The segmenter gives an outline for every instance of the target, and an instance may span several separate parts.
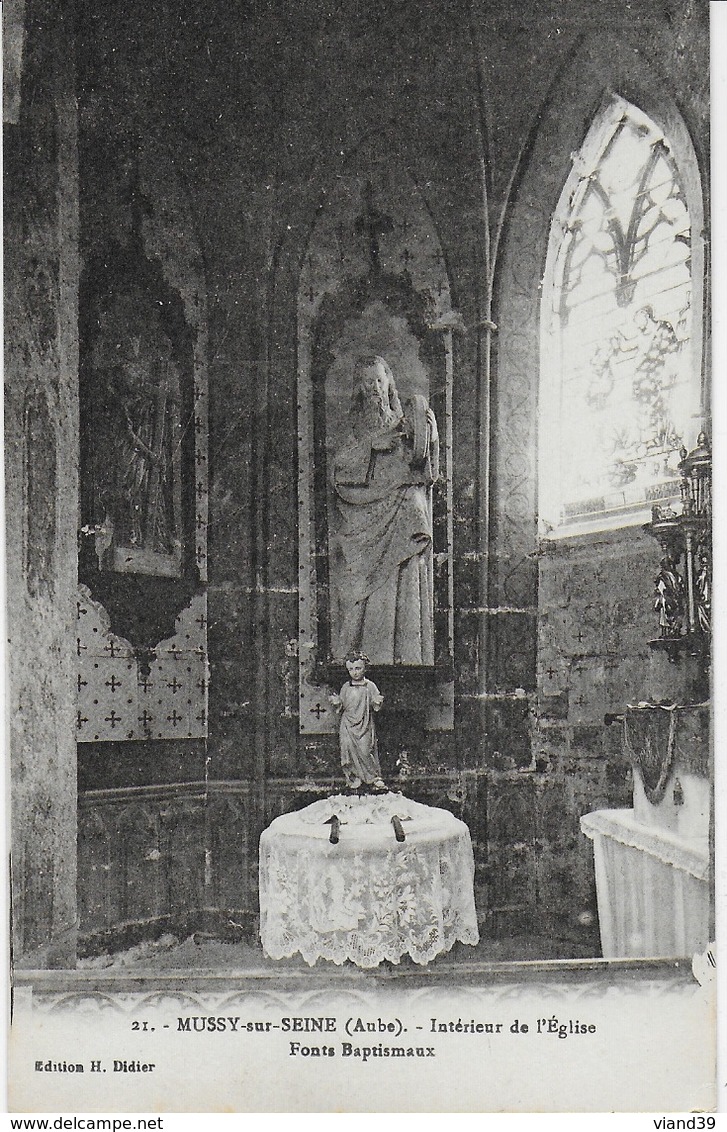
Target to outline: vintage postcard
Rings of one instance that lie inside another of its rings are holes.
[[[212,0],[7,0],[3,3],[5,444],[12,986],[8,1089],[11,1112],[692,1112],[710,1129],[717,1100],[712,584],[712,301],[710,7],[706,0],[253,0],[241,5]]]

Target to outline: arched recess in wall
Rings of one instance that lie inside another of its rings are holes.
[[[79,554],[77,739],[81,742],[205,738],[207,733],[207,329],[205,276],[190,203],[172,156],[161,139],[128,131],[123,137],[92,135],[82,146],[84,196],[81,203],[83,270],[80,294],[81,537]]]
[[[539,477],[539,518],[543,534],[578,533],[646,522],[653,502],[678,501],[680,448],[693,448],[707,415],[702,384],[702,340],[704,267],[702,190],[694,147],[682,120],[674,111],[652,117],[616,93],[606,94],[576,155],[553,216],[543,286],[541,317]]]
[[[380,138],[367,141],[323,190],[300,275],[297,304],[299,483],[299,719],[302,733],[323,734],[333,732],[337,724],[326,695],[345,676],[340,641],[340,563],[336,505],[331,486],[333,466],[348,439],[355,359],[362,355],[380,355],[389,363],[402,404],[412,409],[418,397],[426,400],[433,411],[439,434],[439,474],[429,489],[433,531],[433,567],[431,575],[432,648],[415,661],[408,657],[372,658],[377,673],[385,668],[392,697],[400,698],[402,711],[413,710],[423,685],[436,688],[426,725],[433,729],[451,730],[453,719],[452,457],[451,451],[453,327],[448,274],[435,226],[413,179]]]

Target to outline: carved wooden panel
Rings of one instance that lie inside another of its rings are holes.
[[[113,932],[118,943],[128,928],[158,922],[186,924],[202,911],[224,910],[251,911],[256,909],[256,849],[250,844],[247,784],[243,783],[229,789],[218,786],[207,792],[199,785],[118,789],[79,796],[79,906],[82,934],[87,938]]]

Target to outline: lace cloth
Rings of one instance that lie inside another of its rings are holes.
[[[468,826],[449,813],[391,793],[379,796],[359,797],[336,796],[318,801],[300,811],[276,818],[260,837],[260,931],[264,952],[274,960],[300,953],[311,967],[320,957],[341,964],[347,960],[368,969],[386,960],[397,964],[406,953],[418,964],[425,964],[458,942],[476,944],[479,938],[473,892],[474,862]],[[335,814],[340,820],[339,844],[331,844],[329,819]],[[400,818],[406,840],[397,842],[391,818]]]
[[[584,815],[581,819],[582,831],[593,840],[600,835],[653,857],[661,862],[691,875],[699,880],[707,880],[709,865],[709,852],[707,844],[678,838],[660,829],[646,827],[634,818],[633,810],[603,810]]]

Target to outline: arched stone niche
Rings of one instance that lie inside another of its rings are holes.
[[[337,526],[340,522],[332,485],[334,461],[348,434],[356,358],[378,354],[389,363],[405,411],[417,395],[427,401],[436,419],[440,447],[439,474],[430,490],[433,538],[432,619],[433,648],[426,658],[415,662],[394,656],[385,661],[372,655],[371,673],[386,684],[388,702],[411,712],[420,704],[430,730],[451,730],[453,723],[452,432],[452,335],[459,318],[452,312],[447,269],[437,233],[419,188],[396,160],[368,145],[322,192],[302,268],[298,294],[299,598],[300,732],[317,734],[334,732],[336,721],[327,694],[347,677],[336,641]]]
[[[77,633],[77,738],[81,743],[149,739],[204,739],[207,734],[207,519],[208,515],[207,342],[206,284],[192,207],[172,155],[162,139],[129,131],[128,135],[86,139],[89,183],[82,219],[85,250],[80,292],[81,356],[81,523]],[[119,173],[106,194],[95,170],[99,164]]]

